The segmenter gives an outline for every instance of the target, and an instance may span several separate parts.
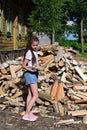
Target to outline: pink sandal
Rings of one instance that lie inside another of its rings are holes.
[[[29,116],[27,115],[23,115],[22,119],[25,120],[29,121]]]
[[[32,121],[36,121],[38,117],[31,112],[29,114],[29,120]]]
[[[21,118],[24,120],[31,121],[36,121],[38,117],[36,116],[31,112],[30,111],[29,115],[25,115]]]

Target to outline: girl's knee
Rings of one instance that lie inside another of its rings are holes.
[[[35,100],[39,99],[38,98],[38,94],[34,96]]]
[[[36,99],[38,99],[39,96],[37,95]]]
[[[36,95],[36,99],[38,99],[38,95]]]

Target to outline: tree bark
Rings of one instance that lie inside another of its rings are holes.
[[[53,27],[52,38],[52,43],[56,42],[55,41],[55,29]]]
[[[83,27],[83,19],[81,19],[81,52],[84,53],[84,40]]]

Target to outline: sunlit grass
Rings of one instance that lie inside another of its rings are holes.
[[[78,53],[76,56],[76,58],[80,60],[84,60],[87,61],[87,52],[85,53]]]
[[[77,55],[77,56],[87,58],[87,53],[80,53],[78,54]]]

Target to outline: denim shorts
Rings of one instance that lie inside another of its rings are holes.
[[[37,83],[38,79],[38,70],[37,72],[33,72],[33,73],[29,71],[25,71],[24,73],[24,77],[26,82],[26,85]]]

